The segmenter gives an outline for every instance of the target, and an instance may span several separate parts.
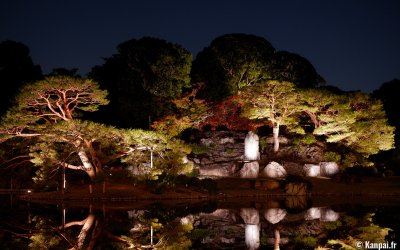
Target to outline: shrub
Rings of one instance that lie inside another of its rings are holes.
[[[341,155],[335,152],[329,151],[324,153],[324,158],[326,161],[335,162],[340,162],[341,158]]]

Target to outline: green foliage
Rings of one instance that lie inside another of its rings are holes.
[[[40,118],[57,119],[72,119],[73,112],[80,110],[90,112],[96,111],[100,105],[107,105],[108,101],[106,98],[108,92],[104,90],[100,90],[98,84],[92,80],[75,78],[64,76],[56,76],[52,77],[46,77],[44,80],[38,81],[32,84],[27,84],[20,89],[19,94],[16,98],[17,108],[19,112],[25,113],[29,112],[29,115],[34,116],[36,119]]]
[[[32,220],[35,225],[36,229],[34,234],[30,237],[31,243],[27,246],[29,246],[29,249],[40,250],[58,249],[62,246],[60,246],[61,242],[58,236],[56,231],[55,231],[49,226],[50,222],[51,221],[47,221],[41,217],[35,216]]]
[[[253,85],[242,90],[240,96],[244,100],[245,104],[243,108],[242,116],[252,119],[259,120],[268,120],[279,135],[279,127],[285,125],[289,131],[301,134],[305,133],[304,129],[300,126],[300,120],[298,116],[305,108],[300,100],[301,96],[300,90],[296,88],[294,84],[289,82],[267,81],[262,83]],[[274,140],[274,151],[279,150],[279,144],[278,140]]]
[[[241,95],[242,99],[246,101],[246,105],[244,107],[242,115],[251,119],[267,119],[274,124],[285,125],[290,125],[293,127],[299,127],[293,123],[298,121],[292,117],[303,110],[303,108],[299,102],[300,92],[296,89],[294,84],[289,82],[268,81],[251,86],[242,90]]]
[[[378,153],[381,150],[387,150],[393,148],[394,138],[394,128],[388,125],[382,105],[379,101],[372,99],[369,95],[358,92],[353,92],[341,94],[335,94],[325,90],[314,90],[303,91],[303,101],[306,108],[304,111],[309,115],[315,127],[313,134],[325,137],[327,142],[344,146],[348,148],[363,159],[358,159],[358,161],[365,161],[370,155]],[[352,162],[356,160],[347,160],[346,166]]]
[[[210,231],[208,229],[196,228],[195,229],[191,231],[190,235],[190,239],[194,241],[200,240],[205,238],[210,235]]]
[[[324,224],[325,229],[327,229],[329,231],[333,231],[341,227],[342,226],[342,222],[340,220],[336,220],[338,221],[326,222]]]
[[[329,151],[324,153],[324,157],[325,161],[338,162],[342,161],[341,160],[341,155],[339,153],[331,151]]]
[[[197,89],[194,89],[191,94],[186,95],[179,99],[176,99],[172,101],[176,109],[174,114],[165,116],[161,119],[156,121],[152,124],[152,128],[167,135],[171,138],[177,136],[185,130],[189,128],[197,127],[199,123],[203,120],[206,115],[209,108],[208,103],[203,100],[196,98]]]
[[[293,240],[296,245],[297,246],[303,249],[315,249],[318,243],[318,239],[314,237],[310,236],[305,236],[297,235]]]
[[[259,140],[259,146],[261,151],[265,150],[268,146],[269,142],[268,144],[268,137],[260,137]]]
[[[295,138],[293,141],[293,144],[298,146],[301,145],[311,145],[317,142],[317,140],[313,134],[305,134],[304,136],[299,138]]]
[[[198,143],[192,143],[191,145],[190,143],[191,150],[192,148],[192,153],[196,155],[206,154],[210,152],[211,148],[211,146],[208,146],[204,144]]]
[[[131,165],[141,165],[143,169],[147,168],[147,178],[155,178],[162,173],[173,175],[184,173],[190,173],[194,167],[190,163],[184,161],[185,156],[191,152],[191,148],[182,141],[178,139],[169,139],[161,133],[153,131],[146,131],[135,129],[137,130],[125,130],[123,140],[134,150],[123,157],[122,162]],[[151,152],[153,152],[154,162],[154,167],[152,168],[146,167],[150,162]]]

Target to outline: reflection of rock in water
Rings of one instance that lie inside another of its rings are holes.
[[[314,220],[318,219],[322,221],[327,222],[335,221],[339,219],[339,214],[333,210],[329,208],[325,208],[313,207],[306,211],[306,213],[304,217],[305,220]]]
[[[339,214],[331,209],[329,208],[325,208],[322,213],[321,216],[321,220],[327,222],[335,221],[339,219]]]
[[[276,203],[265,205],[267,203],[253,203],[254,207],[250,207],[238,209],[218,209],[211,213],[202,213],[193,216],[193,224],[196,230],[201,230],[204,236],[192,244],[200,244],[196,246],[203,249],[208,247],[222,249],[256,249],[260,247],[262,241],[271,247],[292,247],[292,239],[297,235],[316,237],[320,237],[326,234],[325,222],[339,218],[337,213],[329,208],[308,208],[301,209],[298,207],[294,209],[286,207],[284,208],[279,207],[279,202],[274,202]],[[291,201],[289,204],[308,203],[304,201]]]
[[[272,224],[275,224],[279,222],[284,219],[287,213],[285,209],[277,208],[269,208],[271,209],[267,209],[264,213],[264,218],[269,222]]]
[[[259,224],[260,219],[258,210],[254,208],[242,208],[240,211],[240,215],[245,223],[246,224]]]
[[[260,219],[258,210],[257,210],[253,208],[242,208],[240,211],[240,215],[245,223],[245,242],[248,249],[256,249],[259,247],[260,243],[260,229],[259,225]]]
[[[311,207],[313,208],[309,208],[306,212],[306,213],[304,217],[305,220],[309,220],[320,219],[321,217],[321,209],[316,207]]]

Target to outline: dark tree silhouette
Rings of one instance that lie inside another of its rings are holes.
[[[211,44],[199,53],[193,63],[192,76],[193,82],[205,82],[206,86],[203,92],[199,93],[200,97],[208,98],[213,101],[219,101],[229,96],[237,94],[238,90],[243,87],[259,82],[259,81],[272,78],[269,74],[270,70],[272,56],[275,51],[274,47],[264,38],[252,35],[244,34],[227,34],[214,39]]]
[[[376,98],[381,100],[388,119],[389,124],[395,127],[396,131],[395,136],[395,149],[391,150],[387,152],[380,153],[375,159],[380,165],[384,167],[384,171],[390,170],[400,174],[399,165],[400,167],[400,114],[398,110],[399,102],[398,93],[400,93],[400,79],[393,79],[392,81],[386,82],[381,85],[379,89],[375,90],[371,95]]]
[[[123,43],[118,46],[118,53],[109,58],[106,58],[103,65],[94,67],[89,75],[91,77],[98,81],[102,87],[107,89],[110,93],[109,97],[111,102],[110,106],[100,111],[104,118],[103,122],[107,122],[122,127],[132,127],[149,128],[149,119],[155,119],[167,113],[172,106],[171,100],[179,96],[185,87],[190,87],[191,54],[179,45],[173,44],[159,39],[146,37],[138,40],[133,39]]]
[[[325,84],[325,80],[319,75],[312,64],[305,58],[299,55],[292,53],[284,51],[280,51],[274,54],[272,70],[272,78],[276,80],[293,82],[295,84],[300,87],[316,87]]]
[[[192,76],[193,82],[205,82],[204,92],[199,93],[199,96],[217,102],[222,100],[230,96],[238,94],[239,90],[245,87],[269,80],[287,81],[291,82],[300,87],[314,87],[322,85],[326,82],[316,71],[312,64],[306,59],[296,54],[284,51],[276,52],[274,48],[269,41],[261,37],[245,34],[226,34],[213,40],[210,45],[199,53],[193,63]]]
[[[394,78],[393,80],[382,84],[379,89],[375,90],[373,93],[373,97],[381,100],[385,109],[389,124],[396,127],[398,132],[400,128],[400,113],[397,107],[399,106],[400,80]],[[397,145],[400,145],[400,133],[397,133],[396,138]]]
[[[72,77],[81,78],[81,77],[78,73],[78,68],[73,68],[69,69],[65,68],[53,68],[51,72],[47,75],[50,76],[68,76]]]
[[[37,80],[42,78],[42,74],[40,66],[34,64],[29,54],[29,48],[24,44],[17,42],[8,40],[0,43],[0,85],[1,89],[0,94],[0,115],[3,115],[10,106],[14,95],[16,95],[18,89],[25,83]]]

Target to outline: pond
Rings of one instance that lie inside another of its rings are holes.
[[[316,197],[312,198],[304,196],[266,197],[257,200],[244,198],[228,200],[178,200],[119,202],[93,202],[85,201],[48,204],[17,200],[15,196],[1,195],[0,235],[1,249],[278,249],[313,249],[319,247],[338,249],[365,247],[365,249],[376,249],[380,246],[393,247],[398,242],[400,230],[400,204],[397,197],[372,197],[368,198],[354,197],[343,199],[339,197]]]

